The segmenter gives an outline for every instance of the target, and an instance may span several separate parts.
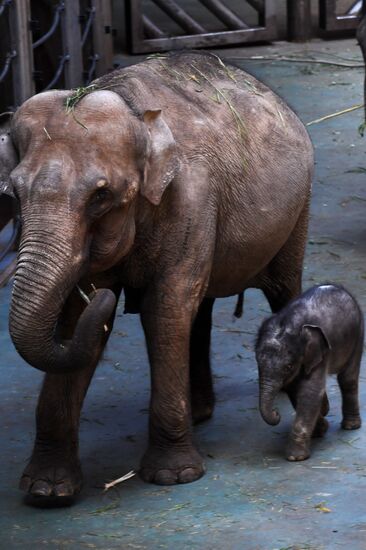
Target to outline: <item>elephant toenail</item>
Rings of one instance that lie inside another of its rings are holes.
[[[168,470],[159,470],[155,475],[155,483],[161,485],[170,485],[175,484],[177,479],[175,474],[172,471]]]
[[[47,497],[51,495],[52,491],[52,489],[50,485],[45,481],[41,480],[36,480],[33,484],[30,491],[31,494],[37,496]]]
[[[55,495],[59,497],[71,496],[74,494],[74,490],[72,485],[71,482],[66,482],[58,484],[55,486],[54,491]]]
[[[201,474],[196,470],[192,468],[185,468],[179,475],[179,482],[182,483],[189,483],[199,478],[203,474]]]

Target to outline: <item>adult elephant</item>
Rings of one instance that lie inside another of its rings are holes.
[[[37,408],[37,433],[33,454],[21,480],[21,488],[36,496],[73,496],[81,487],[81,472],[77,454],[79,417],[84,395],[113,324],[116,301],[122,288],[126,288],[127,308],[140,312],[148,349],[152,380],[148,448],[142,460],[140,474],[144,480],[161,484],[192,482],[204,473],[203,461],[191,442],[191,417],[196,421],[211,417],[214,401],[209,360],[211,317],[214,298],[235,295],[252,286],[263,290],[275,312],[300,292],[313,164],[312,145],[302,123],[280,98],[250,75],[226,65],[214,54],[182,53],[177,55],[157,57],[101,78],[86,90],[46,92],[35,96],[23,104],[14,116],[11,134],[20,162],[11,173],[7,187],[20,201],[23,227],[10,316],[10,332],[17,350],[32,366],[47,372]],[[87,306],[81,297],[78,287],[91,298]]]

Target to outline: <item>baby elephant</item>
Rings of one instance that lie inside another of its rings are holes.
[[[326,394],[326,374],[337,374],[342,396],[342,428],[347,430],[360,428],[361,422],[358,399],[358,383],[360,364],[363,349],[364,329],[363,315],[355,299],[341,286],[328,284],[313,287],[291,302],[282,310],[265,321],[260,328],[256,344],[256,354],[259,370],[260,392],[260,409],[262,417],[268,424],[275,425],[281,420],[277,410],[273,409],[273,402],[278,392],[282,389],[286,391],[296,411],[296,417],[293,424],[286,458],[291,461],[304,460],[310,456],[310,440],[312,436],[321,436],[327,431],[328,424],[324,417],[328,412],[329,406]]]

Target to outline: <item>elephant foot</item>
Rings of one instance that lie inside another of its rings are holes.
[[[353,430],[358,429],[360,428],[362,423],[361,418],[359,415],[355,415],[351,416],[348,416],[343,418],[341,425],[342,429],[347,430]]]
[[[314,438],[319,438],[324,436],[328,430],[329,424],[327,420],[321,416],[320,416],[317,421],[316,425],[313,431],[312,436]]]
[[[59,456],[56,458],[51,455],[46,458],[44,455],[38,456],[34,453],[29,463],[25,469],[20,480],[19,488],[38,501],[44,501],[45,505],[47,500],[52,501],[64,499],[66,504],[81,491],[82,484],[82,475],[80,463],[77,457],[62,459]]]
[[[303,443],[291,442],[290,443],[287,449],[286,456],[287,460],[290,461],[303,461],[310,457],[310,451],[309,446]]]
[[[144,481],[161,485],[171,485],[181,483],[190,483],[200,478],[204,473],[204,466],[202,458],[196,450],[192,447],[184,450],[171,449],[169,450],[150,447],[142,459],[140,470],[140,476]]]

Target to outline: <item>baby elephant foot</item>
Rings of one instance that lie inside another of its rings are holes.
[[[329,424],[327,420],[321,416],[320,416],[317,421],[316,425],[313,431],[312,436],[314,438],[319,438],[324,436],[328,430]]]
[[[200,478],[204,473],[204,467],[202,459],[196,450],[192,447],[184,450],[178,449],[161,449],[152,447],[148,449],[141,462],[140,475],[144,481],[154,483],[160,485],[171,485],[179,483],[187,483],[192,482]]]
[[[286,453],[286,457],[288,461],[301,461],[305,460],[310,457],[310,453],[309,444],[302,442],[302,443],[290,441]]]
[[[79,460],[75,457],[62,460],[59,456],[57,458],[50,456],[46,458],[44,455],[38,456],[34,453],[29,463],[25,469],[19,483],[19,488],[38,500],[42,499],[69,499],[80,492],[82,485],[82,474]]]
[[[358,429],[360,428],[362,423],[361,418],[359,415],[354,415],[352,416],[345,416],[341,424],[342,429],[347,430],[353,430]]]

